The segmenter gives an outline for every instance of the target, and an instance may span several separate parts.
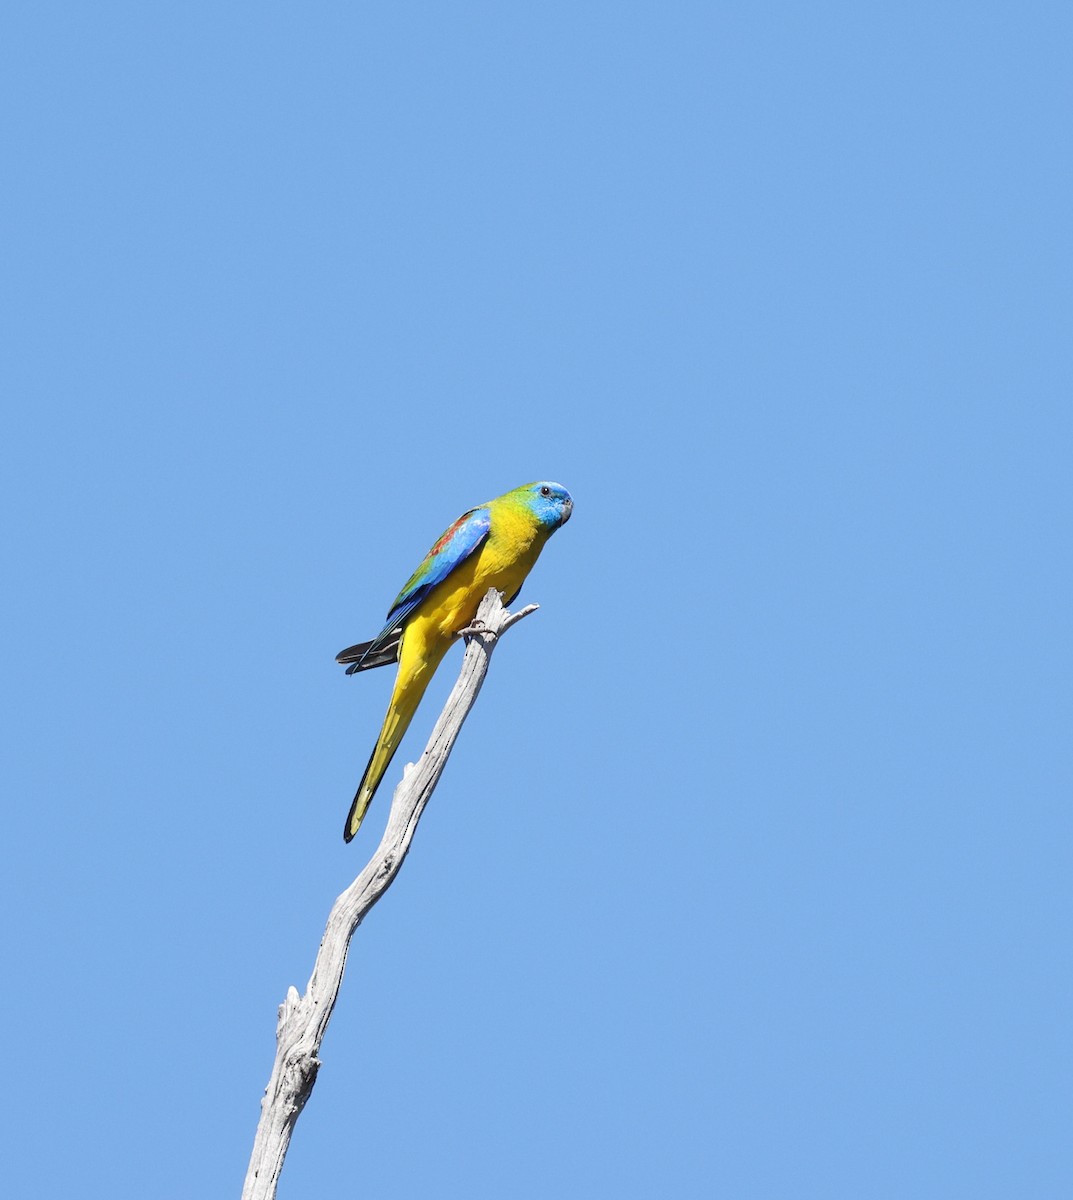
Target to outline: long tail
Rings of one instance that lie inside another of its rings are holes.
[[[434,660],[419,659],[414,664],[401,657],[399,672],[381,731],[352,803],[344,830],[344,841],[349,842],[357,832],[369,805],[412,719],[435,670],[446,649],[446,644]]]

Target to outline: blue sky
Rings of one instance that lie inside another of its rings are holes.
[[[507,636],[398,881],[356,936],[314,1094],[298,1125],[279,1194],[475,1197],[993,1198],[1070,1195],[1071,834],[1071,304],[1070,11],[1064,4],[135,5],[27,6],[7,23],[2,95],[4,562],[4,962],[9,997],[7,1185],[12,1195],[176,1198],[238,1195],[271,1062],[276,1008],[290,983],[304,988],[329,905],[367,860],[386,818],[386,790],[349,847],[340,829],[391,690],[387,671],[346,679],[333,654],[376,630],[398,589],[439,532],[464,509],[533,478],[564,482],[577,502],[523,592],[542,609]],[[447,660],[398,760],[416,758],[461,658]]]

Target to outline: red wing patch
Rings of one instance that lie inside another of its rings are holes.
[[[456,532],[469,518],[471,514],[466,513],[455,521],[442,535],[433,546],[426,557],[430,558],[435,556],[443,550]]]

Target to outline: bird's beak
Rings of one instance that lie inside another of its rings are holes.
[[[560,527],[566,523],[570,518],[573,508],[573,503],[572,499],[567,499],[563,506],[561,519],[559,523]]]

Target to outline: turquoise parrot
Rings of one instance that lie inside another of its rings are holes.
[[[354,836],[435,671],[455,637],[473,622],[480,603],[490,588],[496,588],[512,603],[549,537],[570,518],[574,502],[565,488],[553,482],[535,482],[518,488],[464,513],[441,535],[401,591],[388,613],[387,623],[374,640],[349,647],[338,654],[335,661],[347,665],[347,675],[398,661],[398,671],[384,723],[353,801],[343,832],[348,843]]]

